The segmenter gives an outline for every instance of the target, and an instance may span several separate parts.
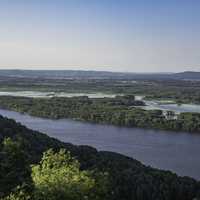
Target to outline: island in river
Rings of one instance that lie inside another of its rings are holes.
[[[75,97],[64,97],[42,98],[13,97],[9,96],[4,96],[0,97],[0,108],[7,109],[29,114],[35,116],[47,118],[57,119],[66,118],[98,123],[103,124],[110,124],[120,126],[132,127],[147,128],[151,128],[156,129],[178,131],[195,132],[200,133],[200,113],[195,112],[185,112],[178,114],[174,112],[170,111],[162,112],[164,111],[158,109],[154,110],[142,109],[141,107],[145,107],[145,102],[136,99],[134,95],[126,95],[122,96],[117,96],[114,98],[110,98],[106,97],[102,98],[88,98],[87,96]]]

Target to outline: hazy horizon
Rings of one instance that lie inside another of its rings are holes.
[[[51,70],[55,69],[66,70],[89,70],[102,71],[148,73],[159,72],[200,71],[200,2],[195,0],[188,1],[186,0],[178,1],[180,0],[159,1],[155,0],[150,1],[146,0],[118,0],[117,2],[113,0],[104,0],[100,1],[96,0],[79,0],[75,1],[71,0],[50,0],[46,1],[32,0],[28,1],[22,0],[0,1],[0,69],[6,69],[10,68],[15,69],[46,69]]]
[[[88,71],[101,72],[105,72],[122,73],[130,73],[141,74],[139,73],[144,74],[167,74],[174,73],[191,72],[200,72],[200,69],[199,71],[195,70],[191,70],[175,71],[164,71],[166,72],[158,71],[154,71],[150,72],[150,71],[143,72],[125,71],[120,71],[104,70],[98,70],[88,69],[84,69],[76,68],[78,69],[69,68],[63,69],[65,68],[43,68],[41,67],[37,68],[31,67],[33,68],[1,68],[0,66],[0,70],[17,70],[21,71],[25,70],[32,71],[41,71],[39,70],[44,71],[83,71],[87,72]]]

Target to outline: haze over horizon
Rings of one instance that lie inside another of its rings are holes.
[[[100,1],[96,0],[79,0],[75,1],[71,0],[43,0],[45,1],[33,0],[28,1],[22,0],[12,0],[6,1],[2,0],[0,4],[0,69],[54,69],[77,70],[93,70],[108,71],[131,72],[169,72],[192,71],[200,71],[200,9],[200,2],[195,0],[188,1],[184,0],[181,1],[177,0],[161,1],[155,0],[150,1],[146,0],[118,0],[117,3],[113,0],[104,0]]]
[[[200,73],[200,70],[191,70],[173,71],[147,71],[143,72],[139,71],[123,71],[117,70],[119,71],[113,70],[95,69],[89,68],[73,67],[44,67],[40,66],[36,67],[2,67],[0,65],[0,70],[21,70],[40,71],[40,70],[43,71],[82,71],[89,72],[87,71],[102,72],[106,72],[121,73],[146,74],[165,74],[180,73],[184,73],[191,72]]]

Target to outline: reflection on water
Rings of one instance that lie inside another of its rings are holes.
[[[65,119],[57,120],[43,119],[20,114],[12,111],[0,110],[0,114],[14,119],[32,129],[41,131],[64,142],[70,142],[75,144],[90,145],[95,147],[100,150],[107,150],[121,153],[142,161],[144,164],[163,169],[171,170],[181,175],[185,175],[200,179],[200,175],[199,171],[200,167],[200,158],[199,154],[200,150],[200,135],[196,134],[182,133],[178,133],[163,131],[148,130],[135,128],[122,128],[113,126],[92,124],[74,121]]]

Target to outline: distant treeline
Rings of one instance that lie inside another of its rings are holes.
[[[188,71],[186,71],[178,73],[128,73],[103,71],[73,70],[0,70],[0,72],[1,76],[8,77],[20,77],[33,78],[31,77],[46,78],[44,79],[50,78],[55,79],[55,78],[59,79],[68,78],[75,79],[80,78],[101,79],[101,78],[108,79],[122,79],[143,80],[199,80],[200,78],[200,72]]]
[[[136,101],[133,95],[128,95],[126,96],[118,96],[115,98],[109,98],[91,99],[85,96],[83,97],[61,98],[56,97],[48,99],[31,98],[17,97],[0,97],[0,107],[2,108],[30,114],[30,115],[53,119],[68,118],[79,120],[104,124],[111,124],[121,126],[135,127],[148,128],[168,130],[179,131],[196,132],[200,132],[200,113],[182,113],[175,117],[173,112],[168,112],[165,116],[161,110],[145,110],[137,107],[145,104],[141,101]]]
[[[26,128],[13,120],[8,119],[0,116],[0,200],[62,200],[66,199],[75,200],[169,200],[191,200],[200,198],[200,182],[188,177],[179,177],[175,174],[169,171],[158,170],[145,166],[138,161],[119,154],[108,152],[99,152],[94,148],[87,146],[77,146],[67,143],[63,143],[44,134]]]

